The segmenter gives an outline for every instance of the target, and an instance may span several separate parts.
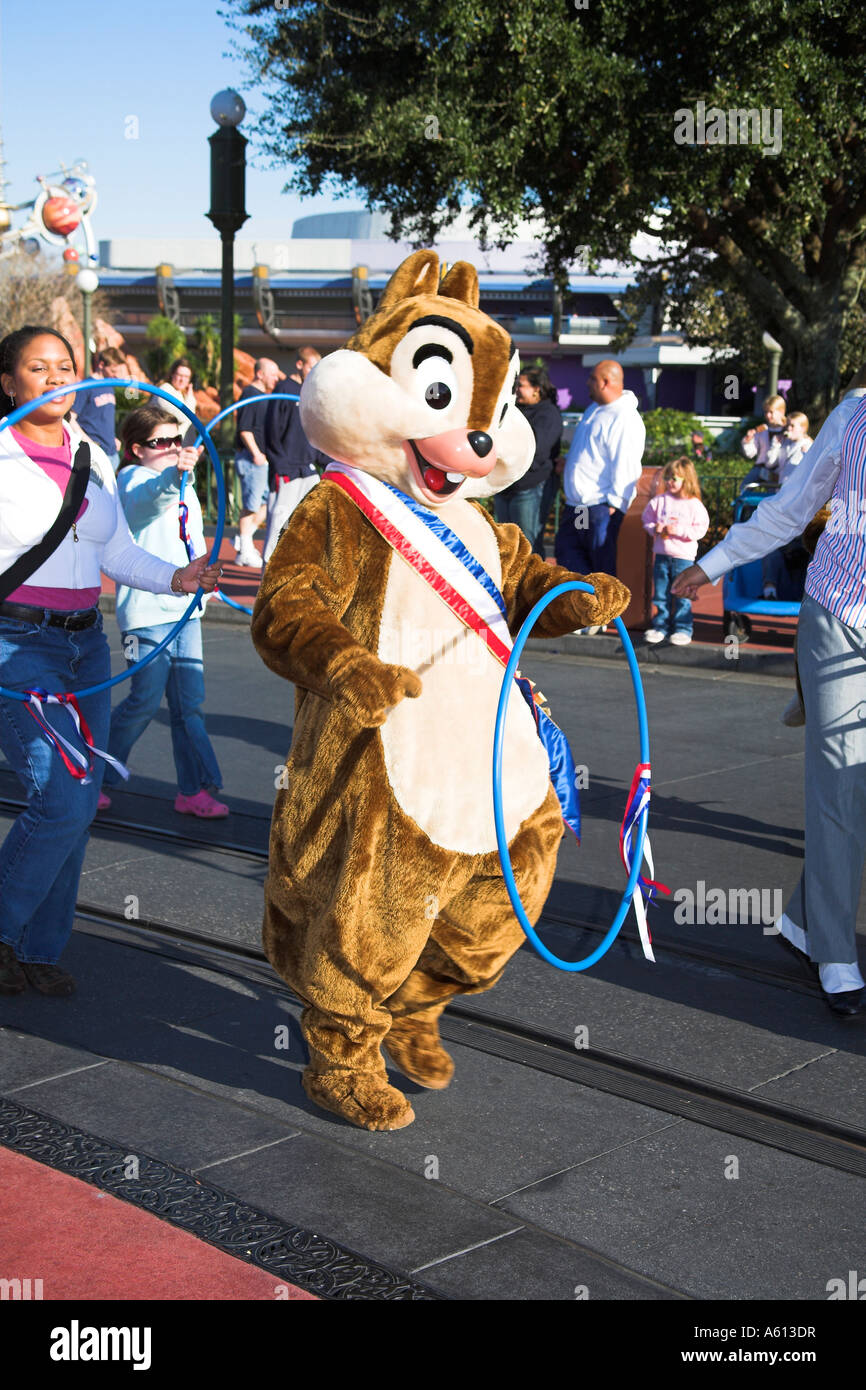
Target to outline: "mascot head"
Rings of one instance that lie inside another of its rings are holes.
[[[487,497],[501,491],[528,470],[535,448],[531,426],[514,404],[519,358],[507,331],[480,310],[476,269],[465,262],[456,262],[440,282],[438,256],[429,249],[409,255],[391,277],[376,311],[344,347],[321,360],[305,380],[300,399],[301,422],[310,443],[334,459],[356,466],[434,509],[456,497]]]

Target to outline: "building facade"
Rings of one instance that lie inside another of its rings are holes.
[[[384,214],[350,210],[298,219],[286,241],[252,241],[239,238],[235,244],[235,306],[241,322],[239,346],[254,356],[268,355],[289,368],[299,345],[310,344],[324,354],[343,344],[356,328],[361,313],[375,305],[391,273],[413,248],[409,243],[388,240]],[[619,304],[632,279],[627,267],[609,265],[593,276],[571,267],[564,311],[555,303],[553,282],[534,269],[540,252],[529,225],[505,250],[481,249],[462,218],[437,240],[436,249],[445,264],[467,259],[479,269],[481,308],[510,331],[525,365],[541,359],[558,389],[560,408],[580,411],[587,403],[586,380],[594,365],[608,355],[619,320]],[[110,301],[114,324],[133,352],[140,353],[149,319],[165,311],[190,332],[201,315],[220,316],[220,242],[216,237],[174,238],[167,236],[100,241],[100,284]],[[708,415],[736,414],[737,406],[722,395],[723,368],[710,363],[708,350],[691,346],[678,334],[650,334],[648,320],[628,348],[616,354],[625,368],[626,386],[636,392],[642,408],[666,407]]]

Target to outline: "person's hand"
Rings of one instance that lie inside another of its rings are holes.
[[[200,556],[182,569],[178,569],[172,579],[172,591],[194,594],[201,588],[209,594],[215,588],[222,574],[222,566],[218,563],[209,567],[207,556]]]
[[[675,596],[691,600],[695,599],[700,588],[711,582],[699,565],[692,565],[675,578],[670,590]]]
[[[609,515],[612,516],[617,510],[617,508],[613,506],[609,506],[608,511],[609,509]]]
[[[198,451],[193,447],[185,447],[181,451],[176,461],[176,467],[180,473],[190,473],[194,471],[198,456]]]
[[[754,428],[749,428],[751,429],[747,430],[743,437],[743,442],[749,442],[755,437],[756,431]]]
[[[656,526],[656,535],[660,537],[664,537],[668,535],[668,527],[666,523],[658,523]]]

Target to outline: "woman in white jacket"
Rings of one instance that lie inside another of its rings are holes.
[[[102,572],[119,583],[157,593],[194,594],[199,586],[210,592],[218,580],[219,566],[208,567],[206,556],[180,568],[141,549],[132,539],[118,497],[115,475],[104,453],[92,444],[90,475],[85,495],[69,532],[39,568],[0,604],[0,683],[8,689],[74,693],[107,680],[111,661],[98,607]],[[104,762],[96,757],[88,781],[70,776],[57,749],[43,734],[28,704],[0,696],[0,746],[27,793],[28,802],[0,848],[0,993],[17,994],[28,985],[47,995],[74,993],[74,980],[56,965],[71,934],[80,872],[101,783]],[[0,575],[40,542],[58,514],[82,435],[62,419],[75,399],[71,390],[0,433]],[[74,357],[67,339],[51,328],[25,326],[0,341],[0,415],[76,380]],[[105,747],[109,727],[110,691],[83,698],[79,704],[96,748]],[[51,705],[45,716],[63,739],[83,748],[68,710]]]

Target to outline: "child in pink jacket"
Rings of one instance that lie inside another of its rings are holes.
[[[679,573],[693,564],[697,555],[697,543],[709,529],[709,516],[701,501],[700,487],[694,466],[688,458],[681,457],[664,466],[657,494],[647,505],[642,515],[643,526],[654,538],[654,598],[657,613],[645,635],[647,643],[658,644],[668,637],[672,645],[688,645],[692,637],[692,616],[690,600],[670,596],[671,585]]]

